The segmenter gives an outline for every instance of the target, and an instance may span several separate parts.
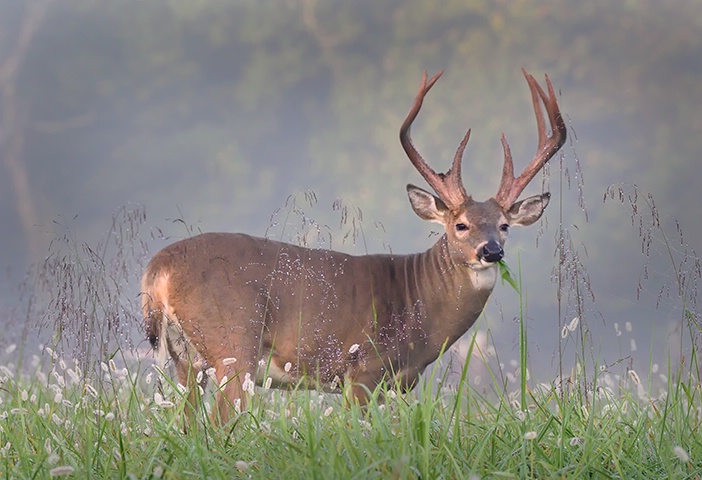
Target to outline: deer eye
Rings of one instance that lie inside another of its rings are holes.
[[[459,223],[455,225],[456,231],[462,232],[465,231],[469,230],[469,226],[464,223]]]
[[[503,224],[498,228],[503,232],[508,232],[509,228],[509,225],[507,224]]]

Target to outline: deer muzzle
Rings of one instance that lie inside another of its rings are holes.
[[[504,251],[501,245],[497,242],[493,240],[490,240],[481,247],[478,252],[478,256],[481,262],[488,263],[494,263],[502,260],[504,255]]]

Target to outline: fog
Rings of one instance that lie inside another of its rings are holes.
[[[500,134],[508,136],[518,171],[532,158],[537,138],[528,88],[519,68],[524,67],[543,84],[544,72],[552,79],[569,129],[569,141],[543,177],[538,176],[525,194],[549,189],[554,197],[541,224],[511,231],[505,260],[522,281],[522,299],[507,285],[498,285],[476,330],[489,331],[505,364],[518,357],[519,311],[527,317],[531,366],[547,381],[558,372],[559,344],[567,367],[578,352],[608,367],[630,366],[645,374],[650,363],[679,362],[686,307],[696,320],[702,226],[699,158],[702,145],[702,7],[696,2],[594,2],[583,5],[529,1],[483,7],[478,2],[442,7],[428,1],[357,2],[353,4],[332,1],[236,2],[212,5],[183,2],[56,2],[35,0],[0,3],[0,146],[1,298],[8,326],[0,347],[19,341],[28,295],[39,283],[25,272],[51,258],[105,243],[115,215],[123,209],[145,211],[146,219],[132,238],[143,243],[120,290],[127,306],[137,304],[139,267],[163,245],[201,231],[238,231],[290,241],[305,237],[310,244],[358,254],[387,251],[406,253],[430,248],[435,228],[415,216],[406,198],[405,183],[427,186],[405,157],[396,135],[424,72],[447,69],[426,100],[413,130],[414,143],[434,169],[445,171],[466,128],[473,128],[463,165],[465,188],[479,200],[495,195],[501,172]],[[563,328],[577,315],[583,328],[562,338]],[[338,201],[357,214],[344,223]],[[635,212],[627,198],[639,192]],[[577,336],[588,337],[584,350]]]

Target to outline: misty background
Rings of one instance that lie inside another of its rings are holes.
[[[691,1],[494,1],[373,0],[189,1],[0,0],[0,300],[1,348],[21,339],[20,323],[31,326],[51,309],[35,305],[27,315],[28,294],[48,281],[35,278],[47,258],[75,258],[105,242],[115,220],[139,246],[119,288],[123,304],[137,318],[138,276],[149,256],[168,243],[202,231],[238,231],[359,254],[380,252],[409,253],[427,249],[436,239],[433,226],[415,217],[405,195],[407,182],[427,187],[399,147],[398,132],[425,71],[447,70],[429,94],[412,131],[415,145],[435,170],[446,171],[466,128],[474,130],[462,166],[467,191],[480,200],[496,194],[502,167],[501,133],[509,139],[517,171],[533,157],[538,136],[528,88],[519,68],[524,67],[542,83],[546,72],[555,86],[571,137],[544,177],[538,176],[523,195],[549,190],[554,195],[541,226],[512,230],[506,249],[508,266],[520,274],[529,330],[530,360],[544,382],[555,377],[560,347],[566,360],[583,345],[577,335],[562,336],[562,328],[578,315],[590,357],[607,366],[625,365],[646,373],[650,363],[679,363],[685,304],[696,321],[702,227],[700,157],[702,150],[702,3]],[[518,357],[520,296],[507,285],[497,285],[485,317],[473,331],[489,332],[504,364]],[[123,212],[146,214],[135,229]],[[680,274],[685,279],[683,303],[677,291]],[[636,212],[626,198],[638,192]]]

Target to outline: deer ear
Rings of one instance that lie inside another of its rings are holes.
[[[411,184],[407,184],[407,190],[408,196],[413,209],[418,216],[425,220],[436,222],[441,224],[445,224],[445,220],[448,209],[444,202],[434,195],[425,190]]]
[[[550,193],[543,193],[545,194],[531,196],[524,199],[513,204],[508,211],[507,215],[512,225],[528,226],[537,221],[542,215],[550,199]]]

